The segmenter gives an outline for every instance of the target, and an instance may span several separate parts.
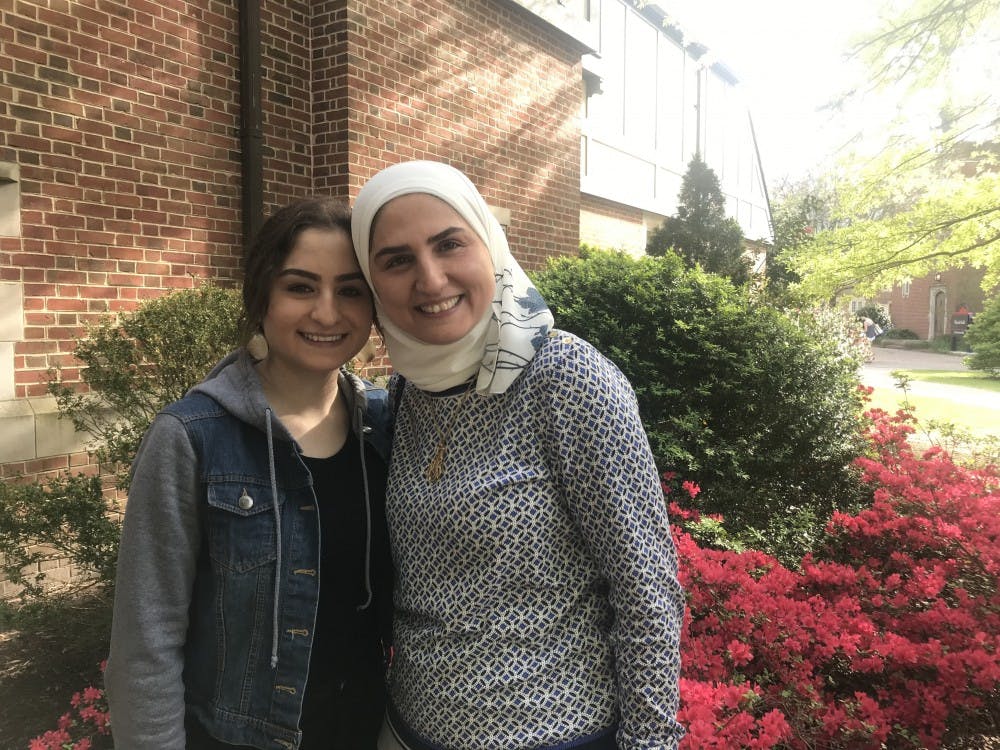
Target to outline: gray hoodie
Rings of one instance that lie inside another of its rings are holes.
[[[312,628],[318,599],[318,523],[311,478],[294,440],[270,410],[250,356],[241,350],[222,360],[202,383],[158,414],[145,436],[132,466],[132,478],[119,555],[111,649],[105,677],[116,746],[131,750],[185,748],[185,713],[193,714],[223,741],[262,747],[298,745],[297,726],[308,668],[311,639],[297,635]],[[384,391],[371,388],[345,371],[340,376],[341,391],[347,396],[354,431],[388,458],[388,413]],[[372,499],[368,497],[368,538],[365,581],[371,605]],[[359,443],[367,493],[363,445]],[[304,623],[303,627],[287,628],[288,621]]]

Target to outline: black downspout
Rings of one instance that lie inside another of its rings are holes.
[[[242,205],[243,244],[246,249],[255,237],[263,221],[263,145],[261,92],[260,0],[240,0],[239,6],[240,36],[240,101],[241,123],[242,189]]]

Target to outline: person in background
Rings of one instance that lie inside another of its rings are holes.
[[[864,317],[862,321],[865,336],[869,342],[873,342],[875,338],[883,333],[882,328],[870,318]]]
[[[253,342],[223,360],[204,381],[155,417],[135,457],[120,549],[110,655],[105,677],[115,744],[129,750],[231,750],[235,748],[301,748],[305,750],[372,750],[385,708],[384,648],[390,636],[392,571],[384,520],[384,492],[389,440],[386,392],[370,388],[343,368],[369,340],[373,318],[372,299],[352,250],[348,207],[329,199],[302,199],[278,211],[267,220],[245,258],[243,339]]]
[[[676,719],[684,595],[677,579],[677,561],[661,487],[632,388],[614,364],[577,336],[553,329],[553,316],[510,252],[504,233],[474,185],[460,171],[435,162],[410,162],[385,168],[363,187],[356,200],[352,227],[359,264],[373,289],[380,326],[395,373],[388,389],[395,414],[393,455],[387,491],[387,513],[396,572],[394,656],[389,675],[390,704],[379,748],[422,750],[675,748],[684,733]]]

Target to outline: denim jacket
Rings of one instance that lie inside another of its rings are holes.
[[[263,748],[296,748],[301,738],[298,727],[308,670],[319,592],[319,522],[310,474],[300,456],[301,450],[269,408],[248,355],[238,353],[221,362],[206,381],[160,413],[148,431],[135,461],[120,551],[110,658],[105,676],[116,745],[134,750],[184,748],[184,716],[197,718],[213,736],[226,742]],[[387,394],[343,372],[340,385],[348,400],[354,431],[387,460],[390,441]],[[367,497],[369,525],[365,589],[369,597],[358,606],[391,607],[386,592],[373,592],[371,577],[372,499]]]

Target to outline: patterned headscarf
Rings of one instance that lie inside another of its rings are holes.
[[[372,287],[369,255],[372,224],[379,210],[393,198],[420,192],[435,197],[450,205],[480,237],[490,253],[496,284],[492,304],[480,322],[460,340],[446,345],[428,344],[410,336],[388,319],[378,295],[373,298],[394,369],[423,390],[439,392],[460,384],[476,375],[476,390],[483,394],[504,392],[528,364],[552,327],[553,318],[543,299],[512,255],[504,232],[477,189],[463,173],[446,164],[427,161],[413,161],[390,166],[372,177],[360,191],[353,209],[352,232],[356,255],[366,280]]]

